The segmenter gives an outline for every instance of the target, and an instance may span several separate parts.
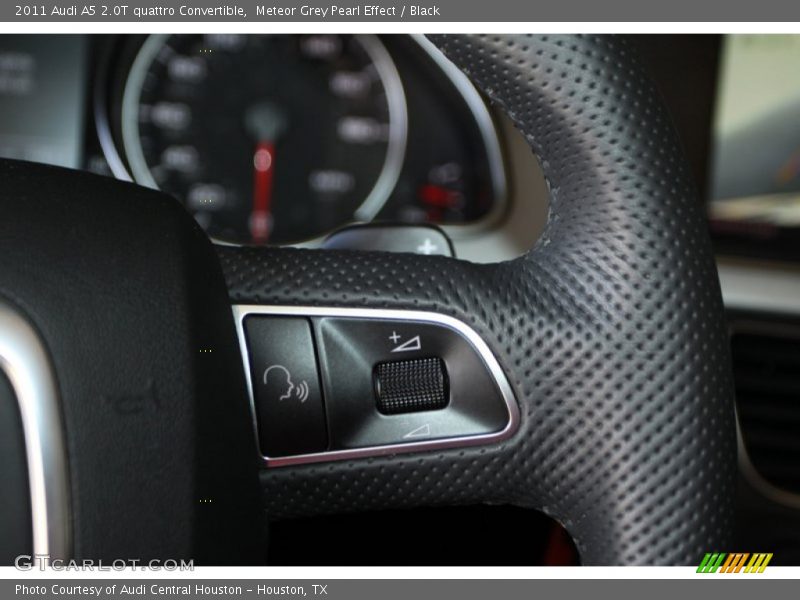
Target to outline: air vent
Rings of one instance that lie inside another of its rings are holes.
[[[777,487],[800,494],[800,328],[793,326],[780,326],[774,323],[748,323],[734,324],[732,336],[732,349],[738,413],[745,446],[751,462],[763,478]]]

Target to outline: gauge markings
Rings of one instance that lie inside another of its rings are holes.
[[[359,217],[365,211],[374,215],[390,196],[402,166],[406,133],[405,99],[400,79],[388,53],[374,36],[321,35],[301,36],[271,36],[178,35],[149,38],[135,60],[124,94],[122,133],[128,161],[136,181],[163,189],[179,198],[213,237],[229,242],[255,244],[292,242],[317,236]]]

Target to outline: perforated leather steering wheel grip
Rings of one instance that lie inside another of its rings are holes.
[[[514,437],[488,446],[361,459],[266,470],[261,474],[268,514],[273,518],[424,505],[507,503],[539,509],[563,523],[575,540],[584,564],[695,564],[709,549],[725,549],[731,524],[736,449],[731,375],[720,290],[702,209],[696,198],[681,148],[659,96],[627,46],[613,37],[456,35],[431,38],[522,131],[541,164],[550,189],[550,218],[542,237],[525,256],[502,264],[479,265],[448,258],[371,252],[241,248],[218,249],[233,303],[409,309],[439,312],[464,321],[482,336],[506,372],[521,410],[521,425]]]

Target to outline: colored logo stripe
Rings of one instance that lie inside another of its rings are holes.
[[[698,573],[714,573],[719,568],[726,556],[726,553],[706,553],[697,570]]]
[[[773,553],[756,553],[751,555],[750,553],[706,553],[696,572],[701,573],[715,573],[719,570],[720,573],[763,573],[773,556]]]
[[[763,573],[773,556],[773,553],[760,553],[758,554],[754,554],[744,571],[746,573]]]
[[[749,553],[733,553],[728,555],[720,571],[722,573],[738,573],[743,567],[745,562],[750,555]]]

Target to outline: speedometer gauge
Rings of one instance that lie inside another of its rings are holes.
[[[370,220],[380,212],[395,187],[403,165],[407,133],[406,105],[403,87],[393,61],[380,40],[373,36],[321,35],[295,36],[182,35],[149,37],[136,55],[124,88],[121,119],[122,140],[132,176],[139,183],[169,192],[181,200],[208,234],[221,241],[240,244],[288,243],[316,237],[352,220]]]

